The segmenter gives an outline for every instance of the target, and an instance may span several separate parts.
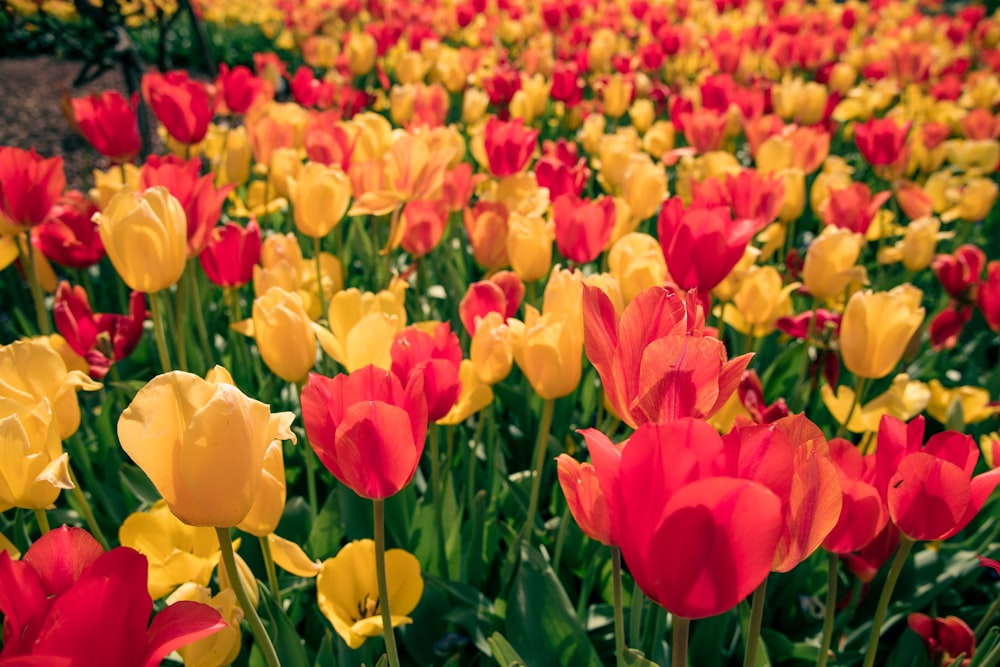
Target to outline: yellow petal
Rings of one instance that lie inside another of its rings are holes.
[[[298,544],[271,533],[267,538],[275,564],[284,570],[298,576],[308,578],[317,576],[322,568],[322,564],[318,561],[310,560]]]

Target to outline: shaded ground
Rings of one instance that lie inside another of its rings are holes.
[[[86,190],[90,185],[90,171],[100,158],[79,134],[72,130],[61,110],[60,99],[64,91],[75,97],[114,88],[124,92],[124,80],[119,70],[107,72],[95,81],[72,90],[71,85],[82,65],[78,62],[61,60],[51,56],[37,56],[28,58],[0,58],[0,89],[3,93],[3,103],[0,107],[0,146],[15,146],[27,149],[33,147],[42,155],[48,157],[59,155],[64,156],[68,187]]]

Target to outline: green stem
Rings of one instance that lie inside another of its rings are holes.
[[[258,539],[264,561],[269,584],[274,600],[280,605],[280,588],[278,582],[277,574],[269,541],[266,536],[259,536]]]
[[[524,530],[529,542],[532,534],[535,521],[538,510],[542,473],[547,447],[547,442],[553,419],[555,403],[554,399],[547,399],[543,404],[542,412],[535,446],[534,459],[532,467],[532,483]]]
[[[313,250],[316,272],[317,290],[320,306],[320,320],[326,315],[326,306],[323,287],[321,260],[321,247],[322,239],[316,236],[313,240]]]
[[[835,437],[842,437],[846,435],[848,431],[848,426],[856,410],[862,403],[862,397],[866,382],[865,378],[857,377],[855,387],[855,395],[846,417],[843,422],[838,427]]]
[[[561,517],[559,528],[556,539],[554,550],[554,554],[552,562],[553,571],[558,573],[566,538],[568,534],[568,528],[572,520],[572,513],[568,504]]]
[[[316,469],[312,449],[307,440],[301,449],[306,469],[306,479],[311,521],[315,523],[318,513],[318,499],[316,481]],[[301,395],[305,382],[301,381],[294,385],[296,389],[295,404],[301,404]]]
[[[675,615],[673,619],[671,654],[671,667],[687,667],[688,638],[689,632],[690,619],[679,617]]]
[[[105,551],[109,550],[109,544],[99,525],[96,520],[92,507],[86,498],[72,467],[68,467],[69,477],[73,484],[72,493],[80,508],[80,512],[92,534]]]
[[[744,667],[752,667],[756,664],[758,648],[760,641],[760,633],[767,586],[767,577],[762,582],[755,590],[752,599],[751,613],[749,626],[747,635],[744,662]]]
[[[449,577],[446,545],[444,529],[443,512],[444,495],[441,481],[440,464],[439,437],[436,424],[431,424],[429,430],[429,436],[431,467],[431,495],[434,505],[435,535],[435,543],[438,557],[439,575],[446,579]]]
[[[622,588],[621,555],[620,548],[612,545],[611,549],[612,561],[612,572],[614,615],[616,660],[617,667],[622,667],[626,664],[624,658],[625,650],[625,637]]]
[[[163,308],[160,299],[160,292],[149,294],[150,303],[153,322],[154,334],[162,370],[163,374],[172,370],[172,366],[167,345],[163,314]]]
[[[35,258],[29,232],[25,232],[23,235],[24,245],[19,238],[17,243],[28,279],[32,297],[34,304],[39,331],[43,335],[49,335],[52,330],[49,320],[48,313],[44,303],[44,297],[38,273],[38,268]]]
[[[376,566],[377,581],[386,650],[390,667],[400,667],[399,658],[392,623],[385,562],[384,499],[373,499],[374,515],[374,531]]]
[[[828,581],[822,640],[817,660],[817,667],[825,667],[828,660],[833,634],[836,612],[839,559],[838,555],[831,552],[828,556]]]
[[[884,621],[894,587],[910,552],[915,542],[904,536],[901,536],[899,546],[889,571],[876,609],[865,657],[863,667],[874,667],[882,625]]]
[[[635,582],[633,589],[630,610],[629,639],[628,645],[638,646],[641,640],[641,627],[643,604],[645,597],[637,582]]]
[[[50,525],[44,509],[37,508],[33,510],[42,535],[47,534],[50,530]]]
[[[195,266],[195,261],[192,259],[188,261],[185,280],[189,282],[192,295],[192,304],[194,311],[194,315],[197,334],[204,354],[205,362],[207,368],[212,368],[215,362],[212,347],[208,336]]]
[[[184,326],[186,317],[186,294],[189,288],[188,274],[185,272],[182,276],[174,295],[174,323],[175,345],[179,370],[188,371],[186,341],[186,327]]]
[[[978,641],[981,641],[983,635],[989,627],[993,618],[1000,609],[1000,596],[997,596],[991,604],[980,621],[975,628],[974,635]]]
[[[256,642],[263,655],[268,667],[280,667],[280,663],[273,644],[245,590],[236,565],[234,552],[229,527],[216,527],[216,531],[220,545],[222,561],[229,580]]]

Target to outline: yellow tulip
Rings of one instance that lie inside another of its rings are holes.
[[[461,384],[461,390],[459,398],[446,415],[435,422],[444,425],[456,425],[462,423],[472,415],[491,404],[494,396],[491,386],[480,378],[475,362],[464,358],[459,365],[459,377]]]
[[[544,114],[548,106],[552,82],[541,74],[536,74],[530,77],[522,76],[522,86],[521,90],[525,93],[527,103],[529,107],[533,117],[537,118]]]
[[[653,124],[655,117],[655,108],[651,100],[642,98],[644,99],[636,99],[632,104],[629,110],[629,116],[631,123],[641,134],[645,134]]]
[[[302,167],[301,155],[298,149],[289,147],[279,147],[271,154],[268,166],[267,189],[271,196],[286,198],[290,197],[289,182],[295,179]]]
[[[950,222],[956,219],[972,222],[983,220],[992,210],[997,198],[999,190],[995,182],[989,178],[972,178],[961,189],[955,206],[941,216],[942,221]]]
[[[911,221],[906,228],[900,246],[902,262],[907,271],[918,272],[928,267],[936,254],[936,245],[939,238],[940,222],[937,218],[928,216]]]
[[[126,517],[119,530],[119,542],[140,552],[147,558],[149,565],[148,587],[150,595],[154,600],[164,597],[184,583],[191,582],[206,587],[220,559],[220,549],[216,531],[212,528],[187,525],[173,515],[164,500],[159,500],[146,511],[136,512]],[[234,544],[234,549],[238,547],[238,539]]]
[[[804,262],[802,275],[803,283],[810,294],[819,299],[831,299],[843,296],[846,289],[852,283],[864,283],[867,279],[865,268],[857,265],[857,260],[864,243],[863,237],[846,229],[829,226],[809,245]]]
[[[350,372],[371,364],[387,370],[391,367],[391,346],[396,334],[406,326],[405,297],[406,282],[396,281],[389,289],[374,293],[363,293],[355,287],[335,294],[329,306],[328,313],[329,331],[318,329],[319,342],[324,351]]]
[[[877,433],[882,416],[889,415],[904,421],[908,421],[922,412],[927,407],[931,397],[931,393],[926,383],[910,379],[906,373],[900,373],[893,380],[889,388],[883,393],[861,406],[856,408],[847,427],[849,431],[856,433]],[[826,384],[821,389],[821,395],[826,407],[839,423],[843,423],[856,399],[854,390],[844,385],[837,387],[836,393]]]
[[[262,473],[258,486],[257,493],[249,512],[237,526],[240,530],[259,537],[264,537],[274,532],[281,518],[286,503],[286,482],[282,446],[280,441],[273,441],[267,447],[264,454]]]
[[[990,405],[990,392],[983,388],[971,386],[963,386],[951,388],[945,388],[938,379],[933,379],[928,382],[931,396],[926,412],[940,423],[948,425],[949,421],[948,416],[956,403],[960,408],[962,423],[969,424],[981,422],[995,415],[998,411],[998,407]]]
[[[114,267],[125,283],[133,290],[148,293],[158,292],[176,283],[184,272],[187,259],[187,222],[183,206],[162,186],[156,186],[141,193],[125,187],[115,195],[102,213],[95,215],[101,240]]]
[[[296,176],[287,178],[288,193],[293,206],[294,220],[297,230],[312,238],[321,238],[330,233],[343,218],[350,203],[352,192],[351,182],[340,168],[335,166],[327,166],[321,163],[309,162],[301,168]]]
[[[801,169],[791,168],[777,172],[784,186],[784,195],[781,208],[778,214],[778,220],[784,223],[790,223],[801,217],[805,209],[805,172]]]
[[[316,360],[316,332],[299,295],[273,285],[265,293],[254,300],[252,318],[232,324],[231,328],[240,333],[255,338],[261,357],[270,370],[283,379],[290,382],[298,382],[304,379]]]
[[[405,51],[396,63],[395,70],[396,77],[401,84],[414,84],[421,83],[428,70],[429,66],[420,53],[415,51]]]
[[[366,539],[352,542],[344,546],[337,555],[323,562],[322,569],[316,580],[317,599],[320,610],[348,646],[353,649],[361,647],[367,638],[384,634],[376,575],[374,541]],[[412,619],[408,616],[416,607],[422,595],[424,586],[419,561],[411,554],[401,549],[390,549],[385,552],[385,565],[393,627],[411,623]]]
[[[636,296],[650,287],[664,285],[667,279],[667,269],[659,241],[650,235],[636,232],[625,235],[613,245],[608,255],[608,270],[620,286],[623,300],[627,306]]]
[[[628,108],[632,95],[632,85],[625,80],[619,73],[610,77],[603,90],[602,96],[604,113],[609,117],[615,119],[620,118]]]
[[[553,233],[551,223],[540,216],[528,216],[515,212],[508,217],[507,252],[509,260],[513,269],[523,281],[528,282],[539,280],[547,275],[551,267],[552,259]]]
[[[182,585],[166,599],[168,606],[183,601],[197,602],[209,606],[217,611],[228,626],[213,634],[179,648],[178,653],[181,657],[185,667],[222,667],[230,664],[238,657],[242,644],[242,632],[240,624],[244,616],[233,589],[226,589],[213,596],[208,588],[189,582]]]
[[[364,32],[353,32],[350,37],[345,48],[349,69],[353,75],[358,76],[366,74],[374,67],[377,53],[377,42],[373,36]]]
[[[298,544],[282,538],[272,533],[268,535],[267,539],[275,564],[284,570],[299,577],[308,578],[315,577],[321,569],[321,563],[310,559]]]
[[[756,337],[764,336],[773,331],[778,318],[792,314],[793,310],[791,294],[800,285],[796,283],[784,285],[780,274],[774,266],[769,265],[762,267],[751,267],[733,298],[733,306],[725,308],[726,322],[742,333],[749,333]]]
[[[47,401],[51,407],[55,430],[60,441],[68,438],[76,432],[79,427],[81,417],[76,390],[95,391],[103,386],[78,370],[67,371],[65,362],[58,352],[52,349],[45,339],[18,340],[6,346],[0,346],[0,398],[10,399],[29,408],[40,402]]]
[[[910,340],[923,322],[925,311],[920,305],[923,294],[921,290],[907,283],[896,287],[887,292],[858,291],[850,297],[844,312],[840,330],[840,345],[844,364],[849,371],[861,378],[876,379],[887,376],[899,362]]]
[[[479,122],[484,117],[489,105],[489,98],[485,91],[478,88],[471,87],[464,92],[462,107],[462,120],[467,125],[473,125]]]
[[[598,177],[602,184],[608,192],[617,193],[621,190],[624,180],[626,171],[631,164],[632,157],[639,150],[640,142],[637,132],[631,126],[621,129],[614,134],[601,136],[598,145],[599,166]]]
[[[598,151],[601,143],[605,136],[606,120],[603,115],[592,113],[585,118],[578,133],[578,139],[586,153],[590,155],[595,155]]]
[[[643,149],[655,159],[662,159],[663,155],[674,148],[675,140],[675,129],[670,121],[655,121],[650,128],[646,131],[643,137],[642,144]]]
[[[249,181],[252,156],[252,150],[246,127],[242,126],[226,129],[221,153],[217,160],[213,161],[217,187],[229,184],[241,185]]]
[[[712,289],[712,295],[720,301],[724,302],[731,301],[739,289],[742,282],[748,272],[756,263],[762,252],[753,246],[748,246],[739,261],[730,272],[717,286]]]
[[[495,311],[489,313],[479,321],[473,334],[470,349],[470,359],[479,381],[491,385],[498,383],[509,375],[513,364],[513,352],[511,332],[502,315]]]
[[[93,174],[95,187],[88,191],[88,197],[100,209],[105,209],[115,195],[125,186],[135,189],[139,188],[140,171],[138,167],[130,163],[125,163],[122,168],[117,166],[111,167],[105,171],[94,169]],[[124,171],[124,183],[123,180],[123,169]]]
[[[44,509],[52,506],[61,489],[72,489],[73,485],[69,476],[67,455],[63,453],[48,400],[44,399],[29,406],[8,398],[0,398],[0,513],[14,507],[29,509]]]
[[[623,175],[621,191],[622,197],[628,205],[633,222],[638,223],[652,216],[657,212],[667,195],[667,178],[665,170],[652,162],[648,155],[641,153],[635,153],[630,160]]]
[[[566,313],[549,313],[541,316],[534,307],[527,305],[524,322],[513,319],[508,321],[512,335],[514,359],[531,384],[536,393],[543,399],[555,399],[572,393],[578,385],[582,374],[582,358],[583,346],[582,325],[579,330],[572,320],[573,315]]]
[[[227,381],[215,383],[190,373],[175,371],[157,376],[140,390],[118,420],[118,435],[125,453],[145,472],[175,515],[186,523],[198,526],[228,527],[237,525],[248,515],[257,497],[264,467],[264,454],[271,440],[296,439],[290,428],[294,415],[289,412],[272,414],[268,405],[249,398]]]

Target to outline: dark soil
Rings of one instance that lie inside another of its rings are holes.
[[[119,70],[107,72],[94,81],[75,89],[70,86],[82,67],[80,62],[62,60],[51,56],[36,56],[28,58],[0,58],[0,89],[3,93],[3,103],[0,107],[0,146],[14,146],[27,149],[35,148],[39,154],[48,157],[59,155],[64,157],[68,187],[86,190],[92,183],[91,169],[105,166],[100,157],[88,144],[84,138],[72,129],[62,111],[60,101],[63,93],[78,97],[111,89],[125,92],[124,80]]]

